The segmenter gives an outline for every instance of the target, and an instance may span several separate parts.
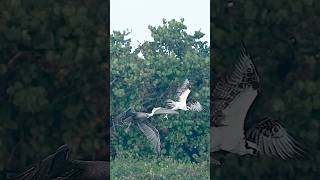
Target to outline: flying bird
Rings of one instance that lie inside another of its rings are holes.
[[[168,107],[172,109],[173,110],[180,110],[187,111],[192,110],[190,111],[195,111],[199,112],[203,110],[203,108],[199,101],[187,102],[188,97],[191,91],[191,87],[190,83],[188,79],[185,79],[185,80],[182,86],[178,88],[176,93],[176,97],[178,101],[174,101],[170,99],[169,98],[166,102]]]
[[[243,45],[239,60],[231,70],[224,75],[218,78],[214,84],[214,87],[212,91],[212,112],[211,143],[211,153],[222,150],[241,155],[249,154],[254,155],[264,155],[272,157],[277,157],[285,160],[297,157],[303,157],[305,152],[300,144],[295,139],[291,137],[281,125],[273,119],[268,117],[260,119],[258,123],[254,125],[246,131],[244,128],[245,119],[248,111],[259,92],[260,77],[254,64],[244,45]],[[212,158],[212,162],[216,164],[221,164],[217,161]]]
[[[125,131],[128,132],[128,130],[132,123],[135,123],[151,143],[153,147],[155,152],[159,155],[160,153],[160,136],[158,131],[151,123],[148,119],[155,115],[164,114],[178,114],[178,112],[173,110],[160,107],[158,107],[152,109],[151,113],[141,112],[136,112],[131,109],[133,108],[128,108],[127,110],[116,117],[113,121],[115,122],[114,124],[122,125],[126,125],[127,127]]]

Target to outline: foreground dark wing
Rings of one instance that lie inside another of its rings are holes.
[[[307,156],[307,154],[302,145],[296,141],[293,137],[290,136],[287,132],[279,123],[275,121],[270,118],[265,118],[264,120],[258,123],[252,127],[247,131],[246,136],[247,140],[251,141],[257,144],[259,153],[272,157],[278,157],[284,160],[298,158],[303,158]]]
[[[160,107],[162,108],[156,110],[154,113],[154,115],[161,114],[179,114],[177,111],[165,108]]]
[[[73,177],[76,177],[71,179],[74,180],[102,180],[109,179],[109,174],[107,170],[108,168],[109,170],[110,162],[104,161],[90,161],[74,160],[70,160],[69,170],[70,169],[80,172],[80,173],[76,174],[78,175]]]
[[[150,123],[147,121],[143,122],[138,122],[138,126],[139,128],[144,134],[151,143],[154,148],[155,151],[159,156],[160,152],[160,138],[158,130]]]
[[[214,85],[212,92],[212,102],[213,124],[214,126],[229,125],[233,123],[239,124],[243,124],[243,122],[231,122],[235,120],[232,118],[227,119],[228,114],[223,111],[228,108],[230,112],[243,111],[238,113],[242,115],[246,114],[247,111],[251,105],[257,94],[257,90],[259,83],[259,76],[257,72],[256,68],[251,59],[244,46],[243,48],[238,61],[232,70],[224,76],[218,78]],[[250,99],[245,103],[233,103],[239,96],[243,99]],[[246,94],[241,97],[242,93]],[[230,122],[224,122],[228,120]],[[244,118],[241,119],[244,121]],[[247,92],[245,91],[250,90]]]
[[[54,154],[48,156],[39,163],[23,172],[14,176],[8,177],[5,178],[8,180],[39,180],[54,179],[52,180],[59,179],[61,180],[66,179],[70,179],[74,178],[77,174],[81,172],[80,170],[70,169],[68,168],[69,164],[68,157],[68,153],[69,149],[66,145],[62,145]]]

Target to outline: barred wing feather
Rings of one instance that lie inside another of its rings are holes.
[[[201,104],[199,103],[201,102],[196,101],[194,102],[189,104],[189,106],[190,110],[199,112],[203,110],[203,108]]]
[[[298,158],[303,158],[307,157],[307,153],[304,147],[299,143],[291,136],[287,132],[279,123],[275,121],[270,118],[266,118],[266,119],[258,123],[249,129],[246,134],[247,139],[257,144],[259,153],[267,156],[274,157],[278,157],[284,160]]]
[[[242,92],[243,94],[246,90],[250,89],[256,92],[259,84],[259,76],[257,72],[256,68],[251,59],[244,46],[243,48],[238,61],[235,65],[231,72],[230,72],[224,76],[218,78],[216,82],[214,83],[214,87],[212,93],[212,98],[213,120],[213,124],[216,126],[221,126],[226,116],[227,115],[223,112],[227,107],[231,106],[233,101],[240,97]],[[252,102],[245,105],[249,107],[242,108],[247,111],[251,105]],[[247,93],[248,94],[256,94],[254,93]],[[236,109],[236,107],[233,108]]]
[[[139,128],[144,134],[151,143],[154,148],[155,152],[158,154],[160,154],[160,138],[158,130],[150,123],[147,121],[143,122],[138,122],[138,126]]]

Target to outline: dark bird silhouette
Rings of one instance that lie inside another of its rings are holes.
[[[69,149],[67,145],[63,145],[53,154],[51,154],[35,165],[31,167],[20,173],[8,175],[5,178],[5,180],[90,180],[100,180],[107,179],[109,176],[107,169],[108,169],[109,163],[106,161],[93,161],[71,160],[69,158]]]
[[[160,152],[160,136],[158,130],[153,126],[149,120],[152,116],[156,115],[165,114],[177,114],[179,113],[173,110],[160,107],[156,107],[158,108],[153,108],[151,113],[141,112],[136,112],[131,109],[133,108],[129,108],[125,111],[113,119],[113,125],[116,126],[121,126],[126,125],[127,127],[125,131],[128,132],[129,128],[133,122],[134,123],[135,123],[151,143],[155,151],[159,156]]]

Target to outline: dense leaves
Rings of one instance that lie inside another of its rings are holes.
[[[180,159],[199,162],[208,161],[209,137],[209,48],[206,43],[201,40],[204,34],[200,32],[195,32],[193,36],[186,33],[186,28],[182,19],[179,21],[173,20],[169,21],[163,20],[163,25],[157,27],[149,26],[153,40],[141,44],[134,50],[130,45],[130,39],[126,38],[126,32],[113,32],[110,39],[111,55],[110,69],[111,73],[111,82],[114,81],[111,85],[111,114],[114,116],[120,113],[130,106],[137,111],[151,111],[153,107],[165,106],[165,100],[169,98],[174,98],[176,88],[181,85],[186,77],[190,80],[193,89],[194,97],[203,104],[205,111],[198,113],[181,111],[179,115],[169,116],[168,121],[160,116],[153,118],[152,123],[159,129],[162,145],[161,155],[176,159]],[[113,132],[112,140],[112,144],[118,152],[130,154],[135,158],[147,156],[154,156],[153,150],[146,138],[137,127],[132,126],[128,134],[124,133],[123,129],[120,128]]]
[[[319,37],[320,27],[318,22],[320,15],[320,4],[316,1],[305,1],[301,0],[289,1],[250,1],[212,1],[211,28],[211,40],[213,79],[220,73],[227,69],[236,61],[240,51],[240,40],[244,41],[259,71],[262,82],[260,94],[247,117],[248,121],[247,127],[251,126],[260,117],[268,115],[276,119],[288,129],[289,133],[298,138],[311,151],[312,159],[304,161],[290,161],[286,162],[269,158],[241,157],[231,154],[218,156],[225,165],[211,169],[215,179],[315,179],[319,178],[320,148],[319,134],[320,122],[319,104],[320,90],[319,76],[320,58],[319,49],[320,41]]]
[[[201,180],[209,180],[209,163],[205,161],[200,163],[194,163],[179,161],[170,158],[156,159],[145,158],[139,159],[134,159],[130,157],[118,156],[117,160],[111,162],[111,166],[110,170],[111,172],[110,179],[116,179],[114,180],[122,179],[126,179],[123,177],[130,177],[130,179],[177,179],[194,180],[192,179]]]
[[[0,1],[0,83],[0,168],[18,170],[39,160],[51,153],[62,144],[67,143],[77,158],[94,159],[101,159],[106,150],[104,149],[105,141],[106,82],[107,66],[105,54],[105,19],[106,1],[96,0],[67,1],[37,1],[16,0],[12,1]],[[97,154],[98,150],[105,151]]]

